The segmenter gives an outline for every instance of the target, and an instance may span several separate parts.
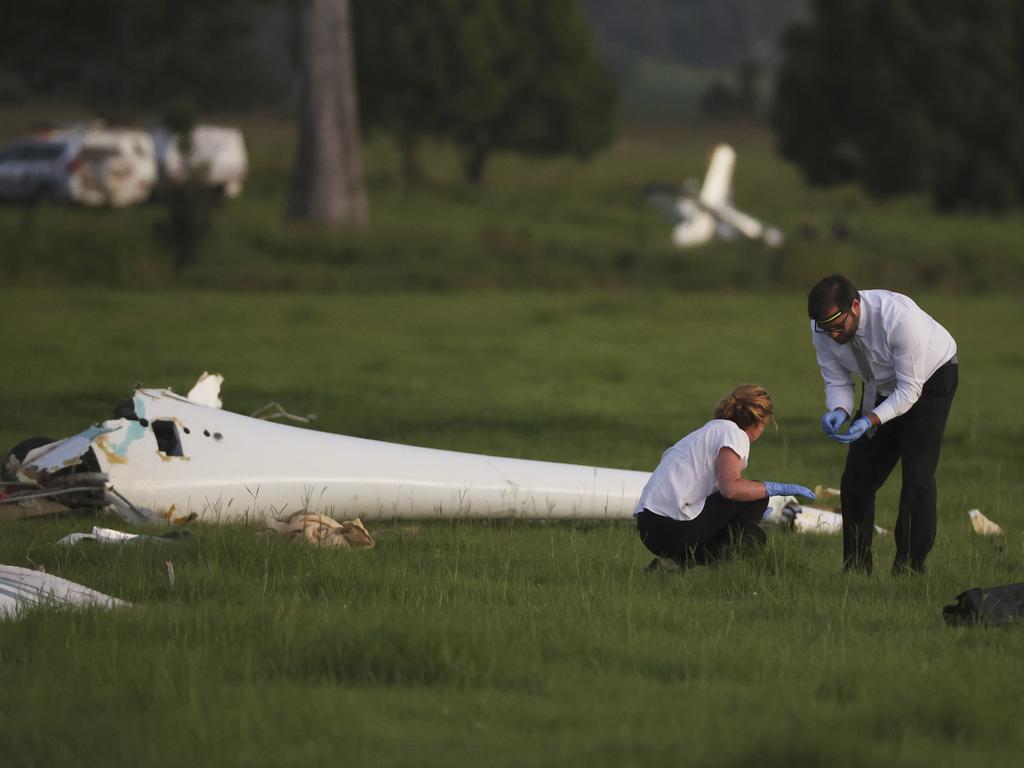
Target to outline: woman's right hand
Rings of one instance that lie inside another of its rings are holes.
[[[806,487],[798,484],[794,484],[770,482],[763,482],[768,496],[802,496],[812,500],[816,498],[815,492]]]

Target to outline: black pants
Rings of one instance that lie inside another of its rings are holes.
[[[924,385],[920,398],[906,413],[880,426],[872,438],[861,438],[850,445],[841,484],[841,498],[843,519],[844,568],[871,572],[876,493],[889,476],[898,461],[902,462],[902,486],[895,532],[896,546],[895,570],[907,566],[920,572],[935,540],[937,495],[935,476],[947,419],[958,384],[958,364],[948,363],[937,370]]]
[[[730,557],[743,545],[758,549],[766,542],[766,534],[758,525],[767,506],[766,498],[743,502],[728,500],[716,492],[708,497],[700,514],[691,521],[678,521],[644,509],[637,516],[637,529],[644,546],[656,556],[669,558],[685,565],[705,564]]]

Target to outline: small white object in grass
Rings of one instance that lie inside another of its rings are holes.
[[[1000,535],[1004,533],[1003,529],[997,524],[983,515],[979,509],[972,509],[967,512],[970,519],[973,530],[978,534],[987,536],[996,535]]]

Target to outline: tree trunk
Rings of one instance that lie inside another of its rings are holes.
[[[349,0],[307,0],[302,6],[302,92],[299,110],[299,130],[297,154],[291,180],[288,207],[288,217],[307,220],[330,226],[364,228],[369,220],[360,153],[360,139]]]

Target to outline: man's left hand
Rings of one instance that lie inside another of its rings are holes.
[[[862,416],[853,421],[846,433],[831,435],[832,439],[845,444],[852,443],[869,432],[873,425],[871,420],[867,417]]]

